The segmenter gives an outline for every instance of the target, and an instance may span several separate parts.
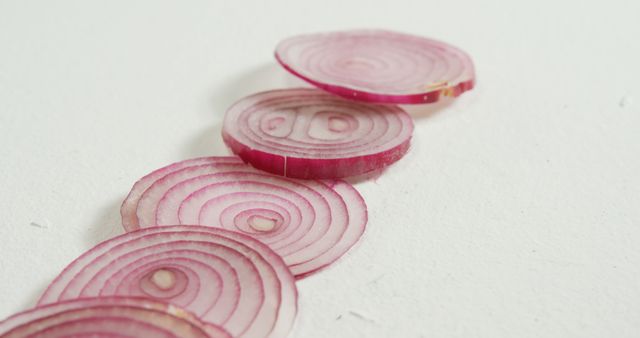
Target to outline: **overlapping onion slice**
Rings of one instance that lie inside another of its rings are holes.
[[[125,234],[103,242],[75,260],[50,285],[40,300],[40,305],[78,298],[104,296],[130,296],[149,297],[170,303],[190,311],[204,321],[221,326],[235,337],[283,337],[288,333],[294,320],[297,308],[297,292],[293,276],[280,257],[265,245],[249,236],[216,228],[196,226],[168,226],[143,229]]]
[[[413,122],[410,116],[399,107],[390,105],[375,105],[346,100],[316,89],[303,89],[299,88],[263,92],[241,99],[226,112],[222,133],[223,139],[233,152],[255,167],[278,175],[296,178],[313,179],[338,178],[357,175],[385,167],[400,159],[408,150],[413,130]]]
[[[206,166],[210,168],[219,168],[221,170],[245,167],[241,159],[233,156],[225,156],[223,157],[206,157],[196,158],[174,163],[168,166],[156,170],[148,174],[135,183],[126,199],[124,201],[121,207],[121,215],[124,228],[128,231],[132,231],[139,228],[139,221],[137,215],[138,202],[151,185],[166,176],[172,173],[188,167],[201,166]]]
[[[291,73],[324,90],[344,97],[368,102],[414,104],[436,102],[442,95],[456,96],[473,88],[475,79],[475,73],[472,60],[465,52],[446,43],[422,37],[384,30],[354,30],[347,31],[295,36],[279,43],[275,55],[280,64]]]
[[[340,180],[300,180],[281,177],[268,174],[241,163],[233,163],[229,158],[213,157],[206,159],[186,160],[155,171],[162,174],[149,179],[150,174],[134,185],[133,190],[123,205],[122,211],[123,221],[128,231],[157,225],[198,224],[238,231],[255,238],[266,244],[282,257],[297,278],[308,275],[334,262],[356,243],[364,231],[367,220],[366,206],[360,194],[349,184]],[[137,191],[141,187],[147,188],[142,192]],[[127,221],[135,218],[136,224]]]
[[[169,304],[149,299],[133,297],[106,297],[77,299],[46,305],[11,316],[0,323],[0,336],[5,338],[38,337],[48,338],[63,337],[158,337],[191,338],[231,338],[230,334],[220,327],[200,321],[197,317],[181,309]]]

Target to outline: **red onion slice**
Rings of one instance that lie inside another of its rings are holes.
[[[412,118],[398,106],[366,104],[343,99],[316,89],[286,89],[258,93],[240,100],[226,112],[222,133],[223,139],[233,152],[256,168],[278,175],[306,179],[338,178],[357,175],[385,167],[399,160],[408,150],[413,128]]]
[[[75,298],[114,296],[144,296],[175,304],[195,314],[204,321],[221,326],[235,337],[281,337],[286,335],[291,327],[297,310],[297,293],[293,276],[280,257],[265,245],[249,236],[220,229],[197,226],[166,226],[139,230],[122,235],[101,243],[75,260],[54,280],[40,300],[41,305]]]
[[[329,265],[349,250],[358,240],[364,231],[367,220],[367,209],[362,197],[350,184],[337,180],[297,180],[267,174],[243,164],[220,163],[198,164],[189,160],[174,165],[180,170],[167,171],[165,176],[157,178],[138,199],[136,213],[137,227],[149,227],[159,225],[188,224],[199,224],[241,232],[257,239],[269,246],[282,257],[297,278],[304,277]]]
[[[124,201],[121,207],[121,214],[124,228],[129,232],[138,228],[138,220],[136,214],[137,205],[141,196],[154,182],[172,172],[177,171],[185,167],[190,166],[212,164],[212,165],[237,164],[243,163],[238,157],[201,157],[179,162],[172,164],[156,170],[148,174],[135,183],[132,189],[127,197]]]
[[[30,337],[138,337],[231,338],[230,334],[220,327],[205,323],[193,315],[175,306],[149,299],[130,297],[106,297],[102,298],[90,298],[70,300],[42,306],[11,316],[0,323],[0,336],[7,338]]]
[[[279,63],[291,73],[324,90],[347,98],[369,102],[405,104],[414,104],[436,102],[442,95],[455,97],[473,88],[475,79],[474,68],[471,58],[462,50],[442,42],[417,36],[382,30],[355,30],[349,31],[314,34],[296,36],[280,42],[276,49],[275,56]]]

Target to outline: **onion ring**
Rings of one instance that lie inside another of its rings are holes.
[[[232,336],[220,327],[200,321],[197,317],[175,306],[149,299],[133,297],[105,297],[103,298],[89,298],[70,300],[42,306],[11,316],[0,323],[0,336],[7,338],[30,337],[153,337],[198,338],[231,338]]]
[[[390,105],[376,105],[349,101],[316,89],[285,89],[258,93],[242,99],[231,107],[226,113],[222,133],[223,139],[235,154],[256,168],[278,175],[306,179],[319,179],[338,178],[359,175],[388,166],[401,158],[408,150],[413,130],[413,122],[410,116],[399,107]]]
[[[153,298],[179,306],[193,313],[206,322],[221,326],[235,337],[284,337],[291,327],[297,310],[297,292],[293,276],[280,257],[265,245],[249,236],[216,228],[196,226],[169,226],[143,229],[125,234],[103,242],[76,259],[53,281],[39,301],[39,305],[77,298],[115,296],[132,296]]]
[[[337,95],[356,100],[379,103],[414,104],[437,102],[441,96],[457,96],[473,88],[475,81],[475,73],[472,60],[465,52],[446,43],[422,37],[384,30],[354,30],[347,31],[302,35],[286,39],[278,44],[275,54],[277,61],[289,72],[322,89]]]
[[[134,218],[130,213],[135,213],[136,227],[130,223],[124,227],[129,231],[159,225],[194,224],[210,226],[241,232],[257,239],[266,244],[282,257],[297,278],[302,278],[320,270],[336,260],[358,241],[365,229],[367,218],[366,206],[360,194],[349,184],[340,180],[300,180],[281,177],[262,172],[241,163],[232,163],[224,158],[212,157],[207,162],[188,160],[173,164],[165,168],[181,168],[172,171],[161,169],[165,176],[157,175],[154,182],[147,182],[145,192],[132,192],[123,205],[132,205],[135,209],[123,208],[123,223]],[[132,189],[137,189],[138,183]]]

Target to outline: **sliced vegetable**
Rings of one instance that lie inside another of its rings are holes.
[[[138,196],[137,200],[129,198],[123,205],[136,205],[136,210],[123,211],[123,222],[134,218],[125,214],[135,212],[137,224],[134,228],[129,222],[128,230],[159,225],[198,224],[238,231],[255,238],[266,244],[282,257],[297,278],[306,276],[334,262],[356,243],[364,231],[367,220],[366,206],[360,194],[348,183],[338,180],[298,180],[271,175],[242,164],[219,158],[211,158],[206,165],[199,161],[188,160],[171,165],[177,170],[164,170],[162,175],[154,177],[155,181],[144,185],[148,188],[143,193],[133,192],[128,196]]]
[[[277,47],[275,55],[280,64],[291,73],[316,86],[327,91],[347,98],[369,102],[383,103],[414,104],[434,102],[442,96],[456,96],[473,88],[475,79],[475,73],[472,60],[465,52],[446,43],[422,37],[384,30],[354,30],[348,31],[302,35],[283,40]]]
[[[263,92],[242,99],[229,109],[225,117],[222,133],[223,139],[233,152],[256,168],[278,175],[296,178],[311,179],[338,178],[357,175],[385,167],[397,161],[407,152],[413,130],[412,118],[398,106],[366,104],[343,99],[316,89],[286,89]]]
[[[169,304],[149,299],[133,297],[105,297],[103,298],[92,298],[78,299],[46,305],[20,313],[8,318],[0,323],[0,336],[7,338],[30,337],[151,337],[212,338],[231,338],[230,334],[220,327],[202,322],[195,316],[181,309]]]
[[[136,212],[138,202],[143,193],[155,182],[168,174],[189,166],[206,165],[223,165],[227,164],[231,166],[235,165],[241,165],[242,161],[236,157],[201,157],[179,162],[172,164],[154,171],[148,174],[135,183],[132,189],[127,197],[124,201],[121,207],[121,214],[124,228],[129,232],[138,228],[138,220]]]
[[[280,257],[265,245],[251,237],[238,233],[209,227],[191,226],[169,226],[144,229],[128,233],[103,242],[75,260],[54,280],[40,300],[40,305],[78,298],[104,296],[131,296],[148,297],[168,302],[192,312],[204,321],[221,326],[235,337],[284,337],[291,328],[297,310],[297,293],[294,278]]]

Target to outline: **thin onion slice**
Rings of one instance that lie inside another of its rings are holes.
[[[143,193],[133,192],[128,196],[139,196],[138,200],[129,199],[122,205],[135,205],[136,226],[124,226],[128,231],[158,225],[197,224],[237,231],[260,240],[281,256],[297,278],[307,276],[329,265],[348,251],[358,240],[364,232],[367,220],[367,210],[363,199],[353,186],[341,180],[300,180],[281,177],[262,172],[244,164],[238,164],[218,157],[211,159],[204,164],[190,160],[172,164],[171,167],[181,169],[164,171],[164,176],[158,175],[155,181],[144,185],[148,187]],[[123,222],[132,218],[123,212]],[[138,183],[132,189],[137,189]]]
[[[408,150],[413,130],[413,122],[410,116],[399,107],[390,105],[375,105],[346,100],[319,90],[298,88],[263,92],[241,99],[226,112],[222,133],[223,139],[233,152],[256,168],[278,175],[296,178],[311,179],[339,178],[357,175],[383,168],[399,160]]]
[[[221,326],[235,337],[281,337],[286,335],[292,326],[297,309],[297,292],[293,276],[280,257],[265,245],[251,237],[238,233],[209,227],[193,226],[169,226],[144,229],[128,233],[103,242],[81,256],[69,265],[52,283],[39,301],[40,305],[53,303],[64,300],[89,297],[122,296],[148,297],[170,303],[190,311],[206,322]]]
[[[415,104],[435,102],[443,95],[454,97],[474,88],[475,74],[472,60],[465,52],[446,43],[422,37],[384,30],[353,30],[345,31],[295,36],[279,43],[275,55],[277,60],[286,70],[321,89],[348,98],[362,101],[380,103]]]
[[[200,158],[196,158],[185,161],[178,162],[156,170],[148,174],[135,183],[129,194],[121,206],[121,214],[124,228],[129,232],[138,228],[138,220],[136,214],[137,205],[141,196],[154,182],[170,173],[177,171],[185,167],[210,164],[215,165],[241,165],[242,161],[236,157],[204,157]]]
[[[232,336],[220,327],[200,321],[197,317],[173,305],[150,299],[134,297],[105,297],[103,298],[89,298],[70,300],[42,306],[11,316],[0,323],[0,336],[7,338],[30,337],[154,337],[209,338],[231,338]]]

